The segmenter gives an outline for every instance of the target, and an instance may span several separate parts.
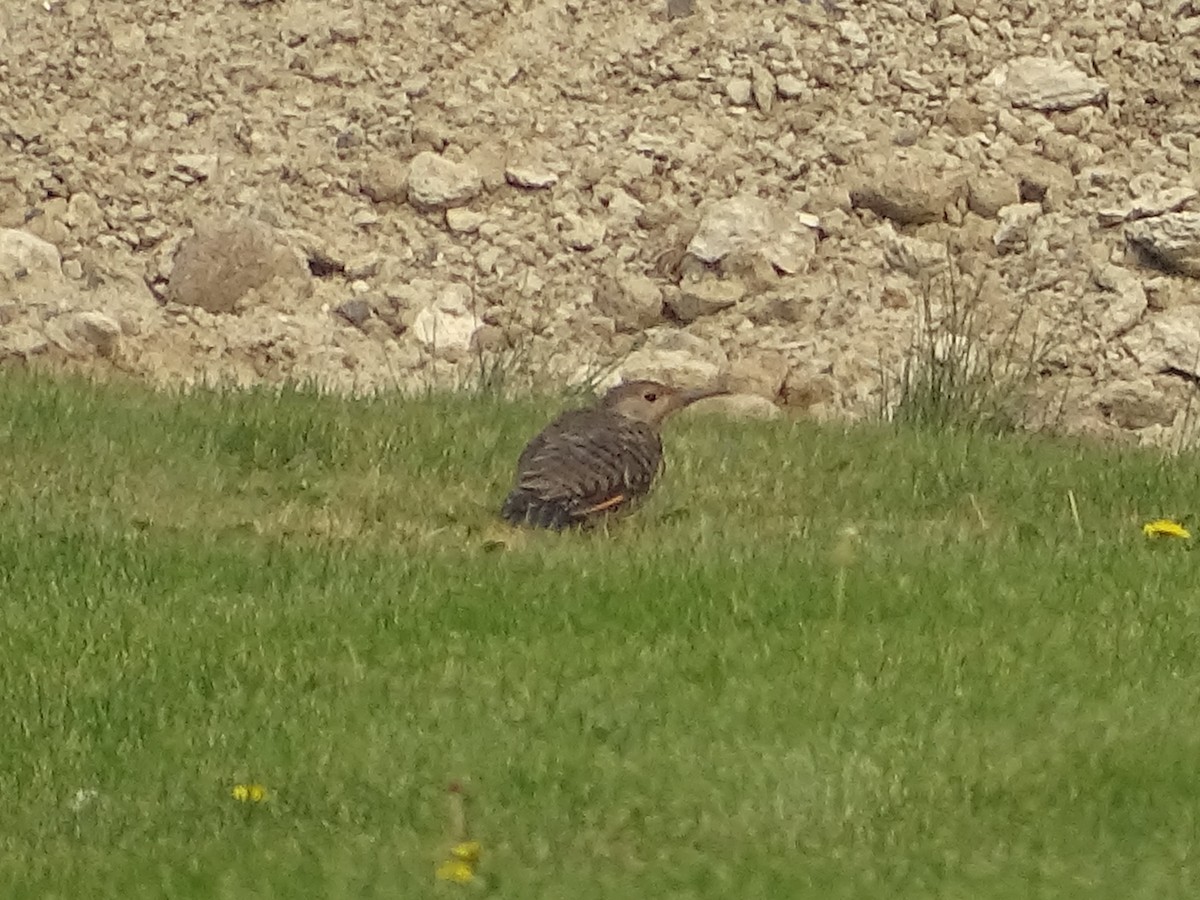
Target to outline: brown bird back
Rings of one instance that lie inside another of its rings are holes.
[[[663,464],[663,450],[658,426],[667,415],[703,397],[724,391],[679,391],[656,382],[644,381],[622,384],[608,392],[596,408],[569,411],[560,415],[529,442],[518,459],[515,483],[500,512],[511,523],[561,529],[622,510],[648,493]]]

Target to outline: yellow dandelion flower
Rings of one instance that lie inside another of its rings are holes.
[[[469,884],[475,880],[474,864],[460,859],[450,859],[440,864],[435,872],[438,880],[447,881],[459,884]]]
[[[267,800],[267,792],[265,787],[259,784],[237,784],[232,787],[231,795],[236,801],[246,803],[259,803]]]
[[[1163,536],[1187,539],[1191,537],[1190,532],[1180,523],[1167,519],[1157,519],[1144,524],[1142,530],[1145,535],[1152,538]]]
[[[481,853],[481,844],[477,841],[466,841],[456,844],[450,851],[450,855],[455,859],[469,864],[473,866],[478,863]]]

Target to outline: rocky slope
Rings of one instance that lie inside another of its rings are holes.
[[[160,382],[313,379],[336,391],[467,380],[483,357],[547,380],[582,378],[613,362],[621,373],[696,381],[723,374],[759,402],[822,416],[873,415],[928,316],[951,342],[964,297],[983,338],[1030,355],[1039,380],[1030,409],[1071,429],[1165,442],[1190,427],[1190,401],[1200,365],[1200,4],[1193,2],[898,0],[868,4],[697,0],[693,14],[668,18],[665,0],[589,4],[578,0],[259,0],[131,4],[116,0],[21,1],[0,7],[0,359],[142,375]]]

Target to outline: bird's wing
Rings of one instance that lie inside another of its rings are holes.
[[[553,422],[533,439],[522,454],[518,463],[517,488],[547,502],[557,503],[569,507],[573,515],[582,516],[618,507],[648,491],[662,463],[662,445],[657,431],[651,427],[605,411],[585,410],[565,414]]]

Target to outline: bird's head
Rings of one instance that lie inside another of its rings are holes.
[[[613,411],[627,418],[655,426],[659,425],[669,415],[699,400],[729,393],[724,387],[710,387],[686,390],[675,388],[659,382],[648,380],[637,380],[619,384],[608,391],[600,401],[600,406]]]

